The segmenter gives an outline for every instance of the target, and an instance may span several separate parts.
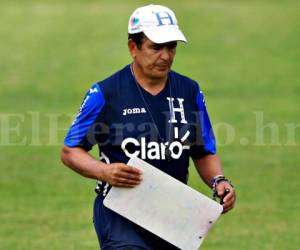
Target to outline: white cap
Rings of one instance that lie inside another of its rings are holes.
[[[180,41],[187,42],[186,38],[180,30],[178,26],[177,20],[175,15],[173,11],[166,7],[161,5],[155,5],[151,4],[151,5],[144,6],[136,9],[131,16],[129,20],[128,29],[128,33],[131,34],[142,32],[153,42],[158,44],[163,43],[174,41]]]

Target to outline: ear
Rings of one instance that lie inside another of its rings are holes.
[[[131,55],[133,59],[136,57],[136,52],[138,49],[136,43],[131,39],[129,39],[128,42],[128,48]]]

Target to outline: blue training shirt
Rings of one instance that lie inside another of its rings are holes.
[[[152,95],[137,84],[128,64],[121,70],[104,80],[93,85],[87,93],[77,115],[68,132],[64,142],[67,147],[80,147],[87,151],[97,144],[100,152],[100,159],[107,164],[118,162],[127,163],[130,157],[135,156],[148,162],[164,172],[184,183],[187,183],[189,158],[199,159],[208,154],[216,154],[216,143],[202,92],[196,82],[173,71],[169,72],[168,81],[164,89],[156,95]],[[98,189],[106,194],[108,188],[108,184],[99,182]],[[171,160],[166,154],[166,148],[171,152]]]

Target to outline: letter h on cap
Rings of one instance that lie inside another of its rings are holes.
[[[162,23],[164,22],[162,21],[167,19],[171,22],[167,24],[170,25],[174,25],[174,24],[173,20],[171,16],[168,12],[163,12],[167,15],[165,16],[160,15],[163,13],[155,13],[158,21],[158,25],[157,26],[167,25],[165,24],[167,23]]]

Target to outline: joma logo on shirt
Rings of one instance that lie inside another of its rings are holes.
[[[131,109],[123,109],[123,116],[134,114],[146,113],[146,112],[145,108],[133,108]]]

